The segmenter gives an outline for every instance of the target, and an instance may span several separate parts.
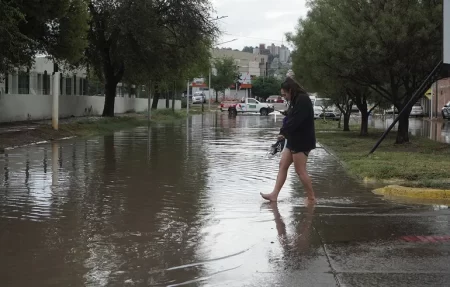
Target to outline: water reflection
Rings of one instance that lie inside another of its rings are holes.
[[[450,122],[446,121],[443,122],[433,121],[423,118],[410,118],[409,123],[409,129],[411,134],[415,136],[419,136],[429,138],[429,139],[445,143],[450,143]],[[393,121],[392,116],[386,116],[384,117],[371,117],[369,122],[369,126],[373,128],[386,130]],[[397,125],[396,125],[393,130],[397,130]],[[356,117],[355,119],[356,123],[358,122]]]
[[[208,284],[215,286],[271,285],[292,286],[292,282],[316,282],[317,278],[333,279],[323,252],[322,242],[316,230],[324,226],[337,237],[351,233],[351,227],[330,228],[326,218],[338,215],[405,213],[411,210],[430,211],[432,207],[422,206],[414,207],[385,201],[371,193],[371,188],[356,183],[332,157],[319,147],[310,155],[310,171],[320,200],[313,210],[303,205],[304,194],[295,172],[291,170],[280,198],[281,202],[274,206],[262,207],[259,192],[271,189],[275,181],[278,161],[265,159],[266,151],[278,132],[281,120],[255,116],[228,118],[227,113],[192,117],[181,123],[160,124],[87,139],[74,139],[11,150],[0,156],[0,168],[3,172],[0,178],[0,281],[12,286],[122,286],[126,285],[151,286],[170,286]],[[429,233],[443,227],[442,221],[435,223],[402,222],[401,226]],[[379,235],[390,234],[401,224],[394,222],[377,227]],[[311,265],[321,276],[307,269]]]

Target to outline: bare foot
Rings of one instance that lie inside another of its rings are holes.
[[[269,201],[272,202],[277,202],[277,195],[273,193],[267,194],[260,193],[260,194],[264,199]]]
[[[307,197],[309,198],[305,199],[305,206],[314,205],[318,202],[317,201],[316,198],[312,197]]]

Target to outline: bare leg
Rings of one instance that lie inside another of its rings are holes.
[[[279,165],[279,169],[277,178],[275,186],[273,192],[269,194],[265,194],[261,193],[261,195],[263,198],[272,202],[276,202],[279,194],[286,180],[288,170],[293,161],[292,153],[287,149],[285,148],[282,153],[281,158]]]
[[[312,185],[312,181],[307,171],[306,166],[308,158],[303,152],[299,152],[292,155],[293,160],[296,172],[298,175],[303,185],[309,201],[315,201],[315,196]]]

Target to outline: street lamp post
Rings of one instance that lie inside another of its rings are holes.
[[[211,80],[212,68],[210,64],[209,71],[209,75],[208,86],[209,84],[208,91],[209,94],[208,99],[208,108],[210,112],[211,110]]]

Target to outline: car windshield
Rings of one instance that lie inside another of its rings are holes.
[[[314,103],[315,106],[319,106],[320,107],[324,106],[327,107],[331,105],[331,101],[324,99],[316,99],[316,101]]]

